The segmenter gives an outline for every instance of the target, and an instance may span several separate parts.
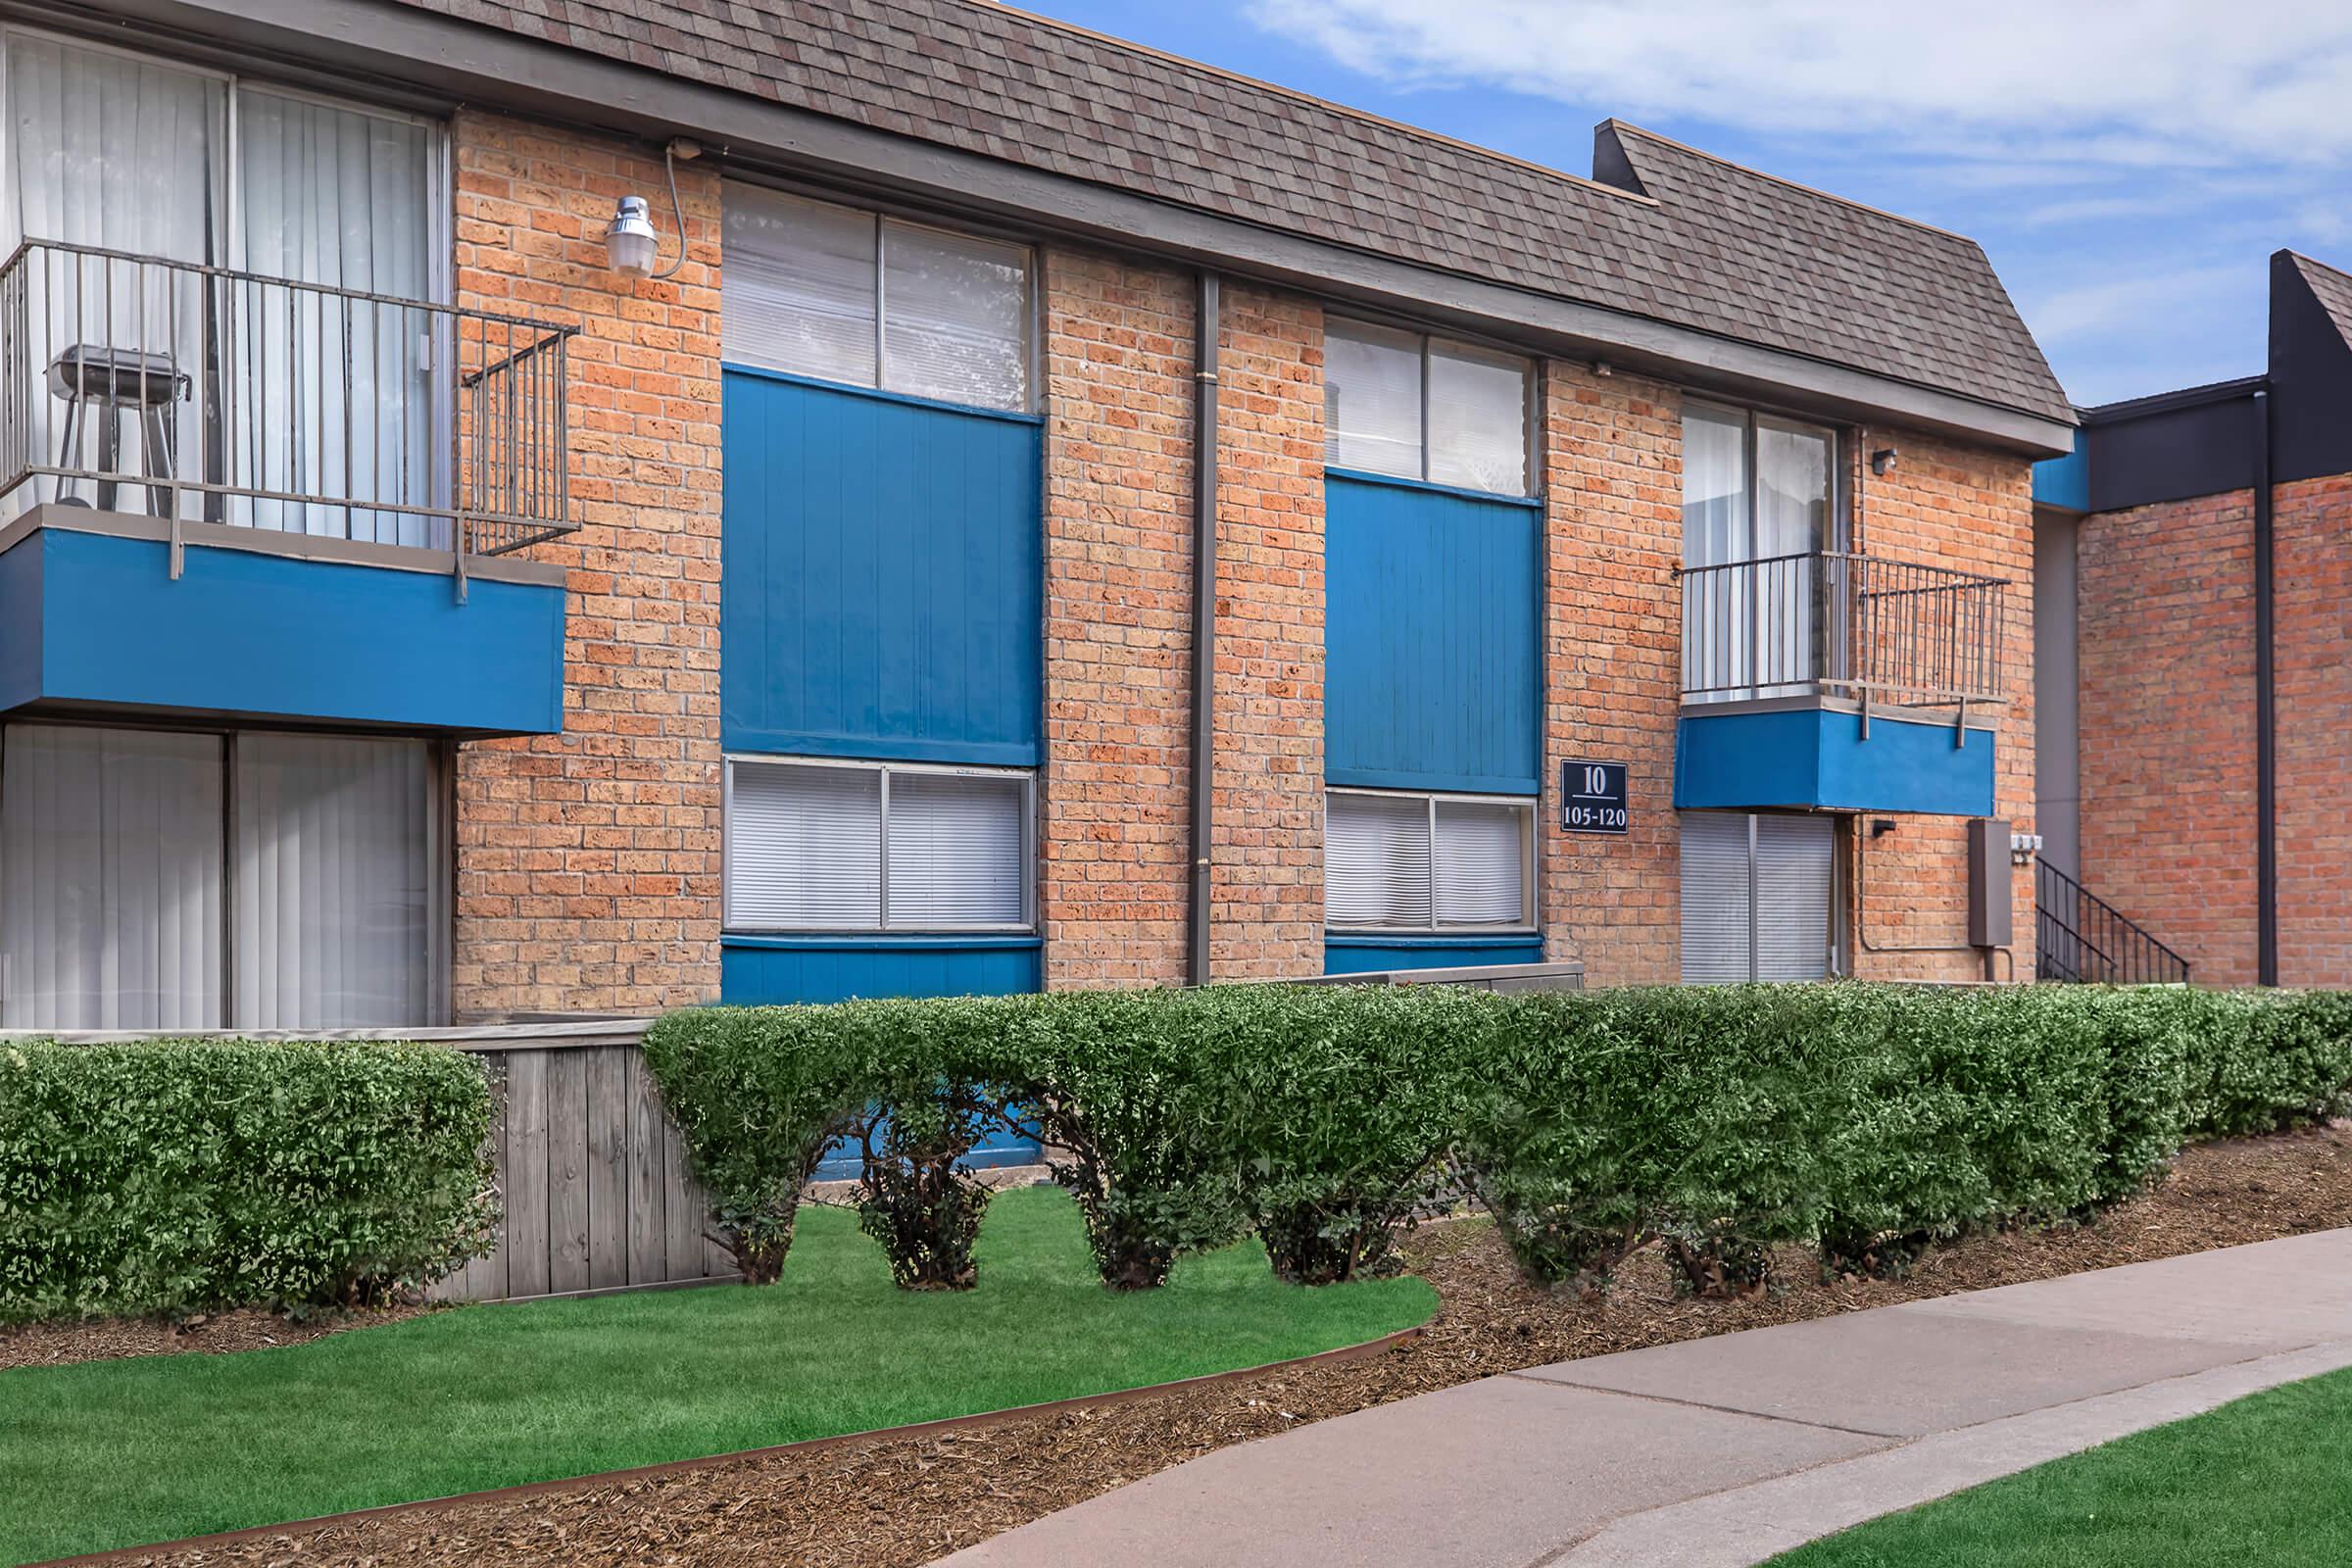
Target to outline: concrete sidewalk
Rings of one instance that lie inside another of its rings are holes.
[[[2278,1385],[2352,1364],[2352,1230],[2341,1230],[1531,1369],[1374,1408],[1225,1449],[1138,1482],[944,1559],[957,1568],[1094,1562],[1188,1568],[1444,1564],[1450,1568],[1749,1564],[1844,1527]]]

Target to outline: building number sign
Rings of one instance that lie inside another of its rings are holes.
[[[1565,831],[1623,835],[1630,829],[1626,762],[1569,760],[1562,763],[1562,826]]]

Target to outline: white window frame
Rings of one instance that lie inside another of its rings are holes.
[[[1327,786],[1325,793],[1325,839],[1328,843],[1329,800],[1333,795],[1425,802],[1431,879],[1431,921],[1418,924],[1325,924],[1329,935],[1493,935],[1498,937],[1528,936],[1538,933],[1536,903],[1536,817],[1541,802],[1532,796],[1377,789],[1351,786]],[[1508,926],[1480,923],[1446,922],[1437,919],[1439,870],[1437,813],[1440,804],[1454,803],[1517,808],[1521,824],[1522,911],[1518,922]]]
[[[862,216],[874,225],[874,376],[870,382],[840,381],[784,367],[739,362],[776,374],[873,391],[891,396],[996,414],[1034,415],[1039,407],[1041,372],[1038,354],[1041,337],[1038,253],[1035,244],[1003,233],[917,220],[778,184],[737,179],[728,183],[743,184],[796,200]],[[1022,257],[1023,296],[1020,307],[1022,386],[1019,401],[1011,407],[957,403],[891,388],[888,384],[888,327],[887,252],[889,232],[895,228],[1017,248]]]
[[[1034,935],[1037,923],[1037,853],[1036,769],[731,752],[723,758],[721,858],[722,932],[748,936],[814,935],[870,936],[944,934],[988,935]],[[738,764],[809,768],[822,767],[878,773],[879,801],[878,838],[879,873],[876,921],[777,926],[740,923],[734,917],[731,877],[735,776]],[[1021,785],[1021,919],[1015,923],[925,923],[894,926],[889,917],[889,843],[890,782],[894,773],[1016,780]]]
[[[1519,489],[1472,492],[1520,499],[1534,499],[1542,492],[1536,477],[1541,422],[1535,359],[1513,350],[1371,318],[1340,315],[1326,315],[1326,331],[1333,322],[1411,335],[1417,341],[1420,449],[1418,475],[1376,475],[1385,478],[1400,478],[1425,483],[1445,483],[1432,479],[1430,410],[1432,345],[1441,344],[1517,359],[1522,369],[1522,469]],[[1447,485],[1451,490],[1471,487]]]

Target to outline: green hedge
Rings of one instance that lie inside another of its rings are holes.
[[[790,1201],[826,1142],[865,1110],[908,1109],[938,1086],[984,1087],[1000,1120],[1042,1134],[1082,1208],[1105,1281],[1128,1289],[1159,1283],[1171,1258],[1255,1229],[1287,1277],[1335,1281],[1385,1265],[1396,1227],[1449,1182],[1475,1191],[1534,1278],[1597,1285],[1632,1248],[1659,1239],[1695,1293],[1720,1294],[1760,1284],[1771,1248],[1817,1245],[1832,1268],[1898,1269],[1927,1243],[1983,1224],[2080,1215],[2137,1192],[2187,1139],[2293,1126],[2342,1108],[2352,1080],[2352,996],[2052,987],[1948,989],[1841,983],[1499,996],[1446,987],[1247,987],[685,1012],[656,1026],[648,1053],[728,1223],[765,1212],[788,1241]]]
[[[489,1155],[490,1097],[478,1062],[445,1048],[396,1044],[286,1044],[169,1040],[110,1045],[0,1044],[0,1319],[132,1313],[182,1313],[239,1305],[355,1304],[399,1284],[425,1284],[486,1250],[495,1210]]]

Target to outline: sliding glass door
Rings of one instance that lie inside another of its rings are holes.
[[[1685,686],[1691,700],[1729,700],[1805,694],[1831,671],[1835,604],[1842,567],[1826,553],[1838,551],[1837,435],[1832,429],[1694,402],[1686,409],[1684,427]]]
[[[14,723],[0,730],[0,1027],[41,1029],[310,1029],[423,1024],[434,1013],[429,989],[438,785],[424,741],[268,733],[207,734]]]
[[[55,242],[26,262],[27,369],[41,380],[27,408],[32,461],[74,469],[206,481],[295,499],[229,498],[181,489],[172,501],[184,518],[449,549],[449,521],[391,508],[447,506],[454,397],[447,319],[419,304],[447,300],[450,245],[444,137],[435,123],[105,48],[11,28],[3,34],[7,197],[0,205],[0,240]],[[11,514],[41,498],[161,511],[163,488],[61,478],[22,488],[6,502]],[[200,267],[251,272],[257,281],[213,276]]]

